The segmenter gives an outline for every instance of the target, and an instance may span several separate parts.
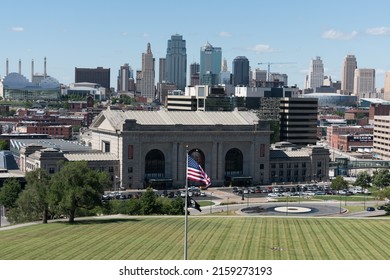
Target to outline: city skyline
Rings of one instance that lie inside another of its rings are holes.
[[[28,78],[31,76],[30,62],[34,59],[36,72],[43,73],[43,59],[47,56],[47,74],[57,79],[60,83],[67,84],[74,82],[74,69],[103,67],[111,69],[111,87],[116,87],[117,73],[121,66],[128,62],[134,71],[141,70],[141,57],[146,45],[150,42],[155,60],[166,57],[167,41],[175,34],[181,35],[186,42],[187,54],[187,74],[191,63],[200,61],[200,50],[207,42],[222,49],[222,59],[226,59],[229,71],[232,71],[232,64],[235,57],[244,56],[248,58],[252,70],[259,68],[267,71],[267,62],[271,63],[270,71],[288,75],[289,85],[296,85],[303,90],[311,59],[320,56],[324,66],[324,75],[332,77],[333,82],[342,79],[342,68],[345,57],[353,54],[356,58],[358,68],[375,68],[377,89],[383,88],[385,72],[390,70],[390,59],[386,60],[388,46],[390,42],[390,25],[386,19],[390,4],[385,1],[379,1],[374,5],[370,3],[355,3],[351,1],[334,1],[320,2],[313,4],[303,0],[291,1],[280,0],[276,6],[268,1],[243,1],[226,5],[218,1],[208,2],[201,0],[194,3],[183,3],[179,1],[161,1],[138,2],[118,0],[109,3],[105,1],[84,2],[69,1],[59,3],[42,0],[33,1],[22,1],[16,3],[7,2],[1,5],[3,9],[1,35],[3,44],[0,49],[0,76],[4,78],[7,58],[10,72],[18,72],[18,62],[22,61],[22,74]],[[154,79],[158,81],[158,62]],[[188,76],[187,84],[191,83]]]

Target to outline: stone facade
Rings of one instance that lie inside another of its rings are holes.
[[[270,136],[271,132],[268,125],[259,121],[255,114],[250,112],[170,112],[166,111],[144,112],[106,110],[92,123],[91,128],[92,132],[91,143],[92,148],[116,154],[120,160],[121,180],[123,188],[143,188],[149,179],[163,179],[172,181],[172,186],[184,186],[186,178],[186,153],[198,152],[202,158],[201,164],[211,179],[213,186],[220,186],[224,184],[227,177],[236,176],[245,176],[252,177],[253,182],[269,182],[268,162],[269,158]],[[153,165],[153,159],[150,161],[150,153],[160,154],[161,164],[159,171],[154,176],[147,166]],[[227,157],[233,153],[238,153],[239,159],[235,162],[230,159],[231,167],[227,166]]]
[[[294,182],[327,181],[329,168],[329,151],[323,147],[313,146],[298,150],[302,157],[287,153],[281,158],[272,155],[270,146],[270,131],[268,122],[260,121],[254,113],[246,111],[222,112],[176,112],[168,111],[123,111],[107,109],[100,114],[92,124],[90,137],[84,139],[93,149],[115,154],[119,158],[121,186],[126,189],[146,187],[151,180],[158,180],[169,184],[162,187],[183,187],[186,183],[186,154],[198,156],[198,161],[210,178],[213,186],[231,185],[234,179],[248,178],[251,184],[259,184],[264,185],[276,182]],[[271,169],[271,164],[285,163],[305,162],[297,165],[292,174],[298,173],[300,177],[288,175],[288,171],[275,181],[275,174],[280,170]]]

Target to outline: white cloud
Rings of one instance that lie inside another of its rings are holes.
[[[222,37],[231,37],[232,36],[229,32],[225,32],[223,31],[219,33],[219,36]]]
[[[390,28],[388,27],[376,27],[374,28],[370,28],[366,30],[366,33],[370,35],[385,35],[390,33]]]
[[[353,31],[350,33],[345,33],[337,30],[331,29],[326,31],[322,34],[322,37],[325,39],[338,40],[350,40],[354,38],[358,33],[357,31]]]
[[[146,37],[144,38],[151,36],[147,33],[143,33],[142,36],[142,37]]]
[[[22,27],[13,27],[12,26],[11,31],[16,32],[23,32],[24,30],[24,28]]]
[[[274,52],[275,50],[268,45],[263,44],[259,44],[252,47],[248,48],[248,50],[256,52]]]

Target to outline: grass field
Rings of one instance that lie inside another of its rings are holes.
[[[262,259],[271,260],[390,260],[390,224],[388,219],[303,218],[251,217],[189,217],[188,246],[188,259],[207,260],[217,259],[244,260]],[[28,226],[0,232],[0,259],[5,260],[123,260],[178,260],[183,258],[184,217],[133,217],[129,218],[80,220],[73,224],[61,222]]]

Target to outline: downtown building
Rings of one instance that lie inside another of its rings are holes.
[[[107,93],[110,92],[110,68],[96,67],[98,68],[77,68],[76,66],[75,71],[75,83],[89,82],[90,83],[96,83],[105,88]]]
[[[151,47],[150,43],[148,43],[146,52],[142,54],[142,68],[139,79],[139,84],[137,81],[137,86],[140,85],[138,88],[141,96],[146,98],[148,102],[150,102],[154,101],[156,97],[155,82],[155,70],[153,54],[152,55]]]
[[[318,98],[280,98],[280,141],[286,141],[299,146],[316,145],[317,139],[317,126],[318,104]]]
[[[357,61],[355,56],[353,55],[347,55],[344,60],[342,70],[342,74],[341,89],[343,94],[349,95],[353,93],[354,93],[354,83],[355,71],[357,68]]]
[[[322,61],[320,57],[318,55],[316,58],[311,60],[309,67],[308,73],[306,76],[305,85],[305,89],[310,89],[314,90],[317,88],[322,86],[324,81],[324,66]]]
[[[165,76],[164,78],[165,82],[170,83],[176,84],[177,89],[184,90],[187,85],[186,83],[187,73],[187,61],[186,46],[186,42],[181,35],[176,34],[172,35],[170,40],[168,40],[167,48],[167,52],[164,67],[166,69],[159,69],[165,71]]]
[[[244,56],[237,56],[233,61],[233,85],[236,86],[249,86],[249,72],[250,74],[249,60]]]
[[[201,48],[200,53],[200,85],[214,85],[218,84],[219,80],[219,76],[221,71],[222,61],[222,49],[219,47],[213,47],[210,43],[206,42],[208,43]]]
[[[357,99],[368,98],[376,98],[375,83],[375,69],[370,69],[364,68],[358,69],[360,68],[356,69],[355,68],[354,85],[354,94],[359,98]]]

